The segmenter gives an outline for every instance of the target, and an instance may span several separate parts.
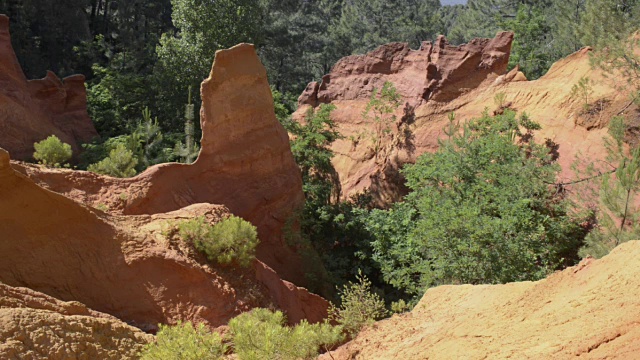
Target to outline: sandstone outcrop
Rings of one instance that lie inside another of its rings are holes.
[[[609,255],[600,260],[586,259],[578,265],[556,273],[541,281],[514,283],[502,285],[478,285],[442,286],[429,289],[413,311],[378,322],[361,333],[356,339],[321,359],[492,359],[640,359],[640,242],[634,241],[619,246]]]
[[[81,143],[89,142],[98,135],[87,112],[86,103],[86,90],[84,84],[84,75],[73,75],[62,80],[49,71],[45,78],[37,80],[27,80],[19,64],[11,44],[9,29],[9,18],[0,14],[0,146],[11,153],[12,158],[23,160],[31,159],[34,151],[33,144],[54,134],[64,142],[71,145],[75,153],[79,152]]]
[[[282,228],[304,201],[300,174],[290,149],[287,133],[275,117],[272,98],[265,71],[252,45],[242,44],[228,50],[218,51],[209,78],[203,82],[201,91],[203,103],[201,117],[203,133],[201,153],[194,164],[164,164],[153,167],[132,179],[115,179],[86,172],[51,170],[17,163],[14,167],[40,185],[79,201],[94,206],[107,206],[111,212],[129,215],[154,214],[173,211],[195,203],[223,204],[234,214],[248,220],[258,228],[260,243],[257,256],[283,278],[301,286],[306,283],[304,261],[285,242]]]
[[[0,282],[0,355],[1,359],[41,359],[45,360],[80,359],[135,359],[143,345],[153,340],[153,336],[147,334],[111,316],[94,311],[77,302],[63,302],[47,295],[25,288],[10,287]]]
[[[0,148],[0,253],[4,255],[0,267],[0,281],[11,286],[24,286],[65,301],[77,301],[95,310],[115,316],[131,325],[147,331],[156,330],[158,322],[172,324],[179,320],[198,323],[203,322],[211,327],[223,326],[231,318],[254,307],[269,307],[273,304],[288,313],[292,322],[308,317],[313,321],[320,321],[328,305],[326,301],[279,279],[274,271],[269,279],[264,280],[265,265],[257,261],[254,269],[214,269],[189,246],[165,234],[173,222],[202,215],[212,223],[229,214],[229,210],[222,205],[196,204],[172,212],[149,215],[111,215],[81,204],[64,196],[40,187],[11,167],[8,154]],[[287,291],[290,298],[270,300],[271,294],[280,294]]]
[[[504,73],[507,67],[513,36],[511,32],[501,32],[493,39],[475,39],[468,43],[458,46],[449,45],[444,36],[439,36],[435,43],[423,42],[419,50],[410,50],[408,43],[394,43],[383,45],[366,55],[354,55],[343,58],[336,63],[329,74],[324,76],[321,83],[310,83],[298,100],[299,105],[309,104],[314,107],[322,103],[330,103],[337,100],[350,100],[369,99],[374,88],[380,89],[386,80],[394,83],[398,91],[410,106],[415,107],[429,100],[442,101],[450,101],[466,91],[476,88],[490,76]]]
[[[336,141],[331,148],[335,154],[333,164],[340,178],[343,198],[370,189],[379,204],[383,205],[396,200],[407,190],[403,188],[404,181],[397,171],[406,163],[412,163],[421,153],[437,151],[439,138],[445,135],[442,130],[448,121],[448,115],[453,112],[461,122],[480,116],[486,107],[490,111],[497,107],[495,97],[504,92],[505,102],[520,113],[525,112],[542,125],[542,130],[538,132],[538,140],[550,139],[559,145],[559,161],[563,169],[562,180],[572,179],[571,165],[578,153],[588,160],[603,160],[606,155],[602,140],[609,119],[626,108],[626,114],[634,114],[635,106],[625,107],[629,102],[627,94],[615,88],[624,82],[613,77],[605,78],[601,71],[592,69],[589,63],[590,49],[586,48],[559,61],[540,79],[530,82],[518,68],[506,73],[512,34],[500,32],[495,39],[474,40],[469,44],[451,48],[441,37],[434,45],[426,43],[420,50],[410,50],[406,44],[391,44],[383,46],[366,55],[350,56],[339,61],[320,84],[311,83],[299,99],[300,107],[293,117],[301,122],[310,106],[328,103],[335,105],[332,117],[344,138]],[[359,135],[369,126],[361,116],[374,88],[380,88],[386,80],[392,82],[402,97],[402,102],[395,113],[397,121],[391,125],[391,132],[383,141],[383,160],[372,157],[371,145]],[[571,89],[585,75],[593,81],[593,93],[591,97],[598,111],[584,113],[580,99],[571,96]]]

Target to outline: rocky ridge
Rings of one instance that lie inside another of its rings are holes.
[[[478,116],[486,109],[490,112],[498,108],[495,95],[504,93],[504,104],[520,113],[525,113],[543,126],[537,135],[540,140],[549,139],[558,144],[559,160],[563,170],[562,180],[572,179],[571,165],[578,154],[589,160],[603,160],[606,154],[602,139],[606,134],[608,119],[617,114],[625,114],[635,121],[635,106],[629,106],[628,96],[619,90],[615,77],[605,77],[601,71],[592,69],[589,63],[590,49],[585,48],[554,64],[546,75],[536,81],[527,81],[526,76],[516,68],[506,73],[512,37],[510,33],[500,33],[493,39],[478,39],[459,47],[450,46],[440,37],[434,46],[427,43],[418,50],[410,50],[406,44],[386,44],[369,54],[346,57],[337,63],[321,84],[311,83],[299,99],[300,107],[293,117],[302,122],[308,108],[329,102],[337,107],[331,115],[343,137],[331,146],[336,155],[332,162],[340,177],[343,199],[369,189],[381,206],[397,200],[406,192],[399,170],[405,163],[413,163],[420,154],[437,150],[440,138],[452,112],[461,123]],[[403,100],[395,113],[396,122],[390,125],[391,133],[383,139],[382,157],[376,158],[366,137],[362,137],[362,131],[368,126],[362,115],[374,88],[381,88],[385,81],[392,82]],[[592,102],[597,111],[584,114],[581,100],[571,95],[571,87],[586,75],[593,81]]]
[[[86,90],[84,84],[84,75],[75,75],[60,79],[53,72],[48,72],[45,78],[36,80],[27,80],[19,64],[11,44],[9,29],[9,18],[0,13],[0,146],[11,153],[12,158],[22,160],[31,159],[34,151],[33,144],[54,134],[64,142],[70,144],[75,153],[79,153],[81,143],[89,142],[98,135],[87,112],[86,101]]]
[[[153,337],[111,316],[91,310],[79,302],[63,302],[54,298],[27,288],[11,287],[0,283],[0,352],[0,359],[49,359],[54,360],[71,359],[112,359],[135,358],[143,345],[151,341]]]
[[[609,255],[599,260],[585,259],[578,265],[556,273],[541,281],[513,283],[502,285],[466,285],[444,286],[429,289],[413,311],[378,322],[360,333],[354,340],[333,352],[320,357],[321,360],[363,359],[540,359],[640,359],[640,296],[640,241],[632,241],[619,246]]]

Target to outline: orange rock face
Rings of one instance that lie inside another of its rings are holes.
[[[299,99],[299,105],[309,104],[314,107],[322,103],[330,103],[337,100],[368,100],[374,88],[380,89],[386,80],[392,82],[410,107],[415,107],[429,100],[442,101],[450,101],[466,91],[477,87],[491,75],[504,72],[507,67],[513,37],[512,33],[504,32],[499,34],[493,39],[475,39],[469,43],[459,46],[450,46],[444,36],[440,36],[435,43],[424,42],[419,50],[411,50],[407,43],[393,43],[381,46],[368,54],[348,56],[338,61],[329,74],[324,76],[321,83],[310,83]]]
[[[12,286],[25,286],[66,301],[78,301],[95,310],[113,315],[131,325],[147,330],[155,330],[158,323],[174,323],[179,320],[205,323],[212,327],[224,325],[231,318],[254,307],[267,307],[273,304],[286,312],[293,323],[307,317],[311,321],[321,321],[329,304],[323,299],[280,279],[276,273],[258,260],[252,269],[214,269],[190,247],[167,236],[165,231],[176,221],[202,216],[212,223],[229,214],[228,209],[219,205],[195,204],[173,212],[150,215],[110,215],[78,203],[64,196],[40,187],[10,167],[8,154],[0,148],[0,235],[0,252],[4,257],[0,265],[0,281]]]
[[[233,213],[257,226],[261,242],[258,248],[258,258],[284,278],[300,285],[305,285],[304,264],[300,257],[286,244],[282,230],[285,224],[304,201],[300,174],[290,149],[287,133],[276,119],[265,69],[260,62],[252,45],[243,44],[230,49],[217,52],[210,77],[203,82],[201,91],[203,103],[201,121],[203,133],[201,154],[193,165],[164,164],[153,167],[132,179],[115,179],[86,172],[45,170],[38,167],[16,164],[16,168],[43,186],[87,204],[108,206],[110,211],[127,215],[154,214],[173,211],[195,203],[223,204]]]
[[[285,243],[282,229],[285,223],[303,201],[300,173],[290,151],[287,134],[275,118],[271,95],[264,68],[259,62],[253,46],[244,44],[217,54],[210,78],[203,83],[202,150],[195,164],[161,164],[132,179],[117,179],[80,171],[53,169],[21,163],[10,164],[8,154],[0,149],[0,251],[8,257],[0,265],[0,280],[12,286],[25,286],[63,300],[79,301],[93,309],[113,315],[142,329],[153,330],[158,323],[174,323],[179,320],[205,323],[212,327],[223,325],[233,316],[257,306],[267,307],[273,304],[286,312],[292,324],[306,318],[313,323],[326,317],[328,302],[280,278],[281,274],[299,284],[304,282],[304,264],[300,256]],[[260,242],[254,269],[214,269],[192,249],[167,237],[166,229],[172,222],[204,215],[212,224],[231,213],[240,216],[258,226]],[[88,205],[107,210],[108,214],[92,208]]]
[[[11,153],[12,158],[24,160],[32,158],[34,142],[40,141],[51,135],[55,135],[64,142],[70,144],[76,154],[80,149],[80,143],[88,142],[98,135],[87,113],[86,104],[86,93],[83,75],[73,75],[62,80],[49,71],[45,78],[37,80],[27,80],[21,69],[11,45],[9,30],[9,18],[0,14],[0,146]]]
[[[496,95],[504,92],[504,101],[519,113],[525,112],[543,127],[536,135],[541,142],[547,138],[558,144],[559,160],[563,170],[561,180],[573,180],[571,165],[578,154],[590,161],[604,160],[606,153],[601,138],[607,134],[606,125],[614,114],[634,114],[635,106],[626,107],[629,102],[627,93],[617,90],[616,86],[625,83],[624,79],[603,76],[601,71],[592,69],[589,63],[589,49],[584,49],[556,63],[544,77],[534,81],[527,81],[526,76],[516,68],[506,74],[512,34],[500,33],[493,39],[477,39],[468,44],[457,47],[448,46],[442,37],[434,44],[425,43],[420,50],[410,50],[406,44],[391,44],[383,46],[366,55],[350,56],[339,61],[321,84],[311,83],[299,99],[300,107],[293,117],[301,122],[309,107],[329,102],[337,107],[332,116],[344,138],[336,141],[332,147],[335,154],[333,164],[339,175],[344,198],[369,189],[379,204],[384,205],[399,199],[407,191],[403,186],[404,180],[398,171],[404,164],[414,162],[421,153],[436,151],[450,114],[455,113],[456,119],[462,122],[480,116],[485,109],[491,111],[497,108]],[[373,125],[362,116],[374,87],[380,89],[386,80],[392,82],[403,100],[395,113],[396,121],[389,127],[390,133],[383,138],[381,156],[374,158],[371,141],[361,135]],[[592,105],[599,111],[584,113],[580,98],[571,95],[571,89],[585,75],[593,81]]]
[[[442,286],[429,289],[412,312],[381,321],[361,333],[356,339],[321,359],[477,359],[640,359],[640,295],[640,242],[633,241],[620,246],[601,260],[586,259],[576,266],[554,274],[541,281],[514,283],[503,285],[480,285]]]
[[[111,316],[91,310],[79,302],[64,302],[30,289],[11,287],[0,283],[0,354],[1,359],[68,359],[72,358],[113,359],[123,359],[136,358],[143,345],[153,340],[153,336],[147,334]]]

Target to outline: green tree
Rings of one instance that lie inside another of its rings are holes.
[[[54,135],[52,135],[44,140],[34,143],[35,151],[33,155],[34,159],[38,160],[42,165],[53,167],[60,167],[65,165],[72,157],[72,150],[70,145],[62,142],[59,138]]]
[[[342,4],[342,13],[339,20],[332,28],[332,35],[336,40],[335,45],[342,56],[354,53],[364,53],[370,51],[383,44],[396,41],[409,42],[414,48],[419,46],[420,42],[424,40],[429,40],[435,37],[436,27],[433,18],[440,6],[439,1],[427,0],[420,1],[416,0],[404,0],[392,2],[378,0],[348,0]]]
[[[368,136],[371,140],[374,153],[377,161],[382,149],[384,139],[392,133],[392,127],[395,123],[396,117],[394,114],[399,106],[401,97],[397,92],[393,84],[387,81],[380,90],[374,88],[369,101],[362,115],[366,122],[373,126],[373,132],[368,133]]]
[[[509,62],[510,67],[520,66],[520,68],[529,79],[536,79],[543,75],[550,67],[553,61],[550,49],[551,39],[551,29],[547,18],[541,8],[534,7],[530,8],[522,4],[518,10],[515,17],[504,22],[503,28],[514,32],[515,35],[510,57]]]
[[[274,312],[267,309],[258,308],[246,313],[241,314],[230,321],[229,325],[234,351],[238,356],[242,360],[281,359],[285,360],[310,359],[316,358],[320,348],[330,346],[342,341],[341,328],[332,326],[328,323],[310,324],[304,320],[294,327],[285,326],[286,319],[282,312],[278,311]]]
[[[385,307],[385,303],[380,296],[372,292],[371,283],[367,277],[359,270],[357,277],[357,283],[350,282],[344,286],[341,292],[341,305],[338,307],[332,304],[329,310],[329,318],[342,326],[344,331],[349,337],[354,338],[364,326],[371,325],[377,320],[384,318],[389,314]]]
[[[449,137],[441,142],[439,150],[433,154],[422,154],[415,165],[407,166],[404,171],[411,192],[402,203],[396,205],[389,212],[388,223],[379,211],[370,221],[382,221],[387,230],[373,242],[374,258],[381,263],[383,275],[387,281],[411,294],[420,295],[429,286],[452,283],[495,283],[539,279],[559,267],[572,264],[577,258],[577,251],[587,231],[580,226],[582,219],[569,213],[569,204],[553,186],[559,169],[550,156],[549,149],[534,142],[533,130],[540,127],[524,115],[517,119],[513,111],[506,111],[503,115],[491,117],[486,113],[480,118],[469,122],[460,131],[453,118],[446,133]],[[394,235],[395,229],[399,229],[407,237]]]
[[[213,360],[222,359],[227,349],[220,336],[216,333],[210,332],[202,323],[195,327],[189,322],[183,324],[179,322],[176,326],[161,325],[156,337],[156,341],[146,345],[140,354],[142,360]]]
[[[257,0],[228,0],[212,1],[190,0],[171,0],[173,24],[178,31],[163,34],[157,47],[158,60],[155,66],[154,84],[157,95],[158,112],[163,118],[164,129],[176,132],[181,131],[184,125],[181,110],[188,100],[184,89],[193,88],[198,89],[202,80],[208,76],[216,50],[228,48],[242,42],[259,43],[262,11]],[[196,114],[199,113],[200,101],[196,96],[194,100]]]
[[[630,150],[629,154],[625,150],[624,139],[626,126],[624,118],[616,117],[611,122],[609,129],[610,138],[605,139],[610,160],[619,163],[613,172],[606,172],[602,177],[599,194],[600,206],[597,219],[598,225],[586,238],[585,245],[580,251],[580,257],[590,256],[599,258],[607,254],[618,245],[629,240],[636,240],[640,238],[640,209],[637,205],[640,189],[640,147]]]
[[[110,151],[108,157],[94,164],[88,166],[87,170],[93,172],[110,176],[122,178],[131,177],[137,173],[135,168],[138,163],[138,159],[134,155],[132,151],[127,148],[124,144],[118,144],[115,148]]]

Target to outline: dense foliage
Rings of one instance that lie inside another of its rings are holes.
[[[524,115],[517,119],[514,112],[507,110],[505,114],[492,117],[486,114],[458,129],[453,118],[446,132],[449,138],[442,141],[437,153],[421,155],[415,165],[407,166],[404,171],[411,192],[402,203],[397,204],[389,211],[375,210],[369,220],[369,229],[377,237],[373,243],[374,257],[381,265],[384,278],[395,286],[418,296],[429,286],[456,283],[501,283],[512,281],[539,279],[558,267],[570,264],[577,259],[576,252],[587,232],[580,227],[582,219],[572,216],[562,193],[552,186],[559,168],[554,162],[546,146],[535,144],[532,131],[540,127]]]

